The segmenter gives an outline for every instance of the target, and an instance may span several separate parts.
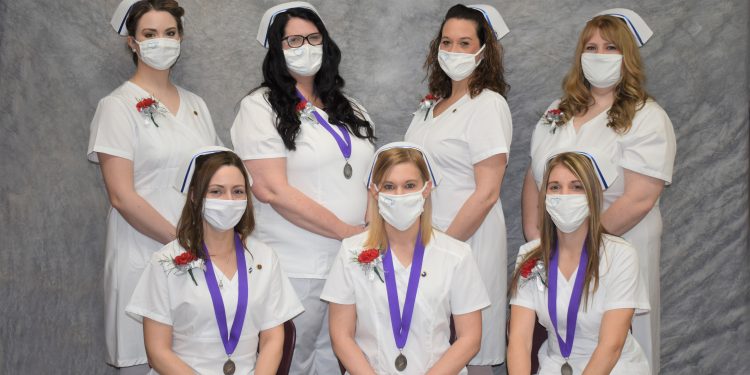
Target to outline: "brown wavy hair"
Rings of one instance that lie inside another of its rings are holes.
[[[180,246],[192,254],[202,259],[207,258],[202,246],[204,241],[203,224],[203,215],[204,199],[207,193],[210,180],[219,169],[224,166],[232,166],[238,168],[243,175],[247,197],[247,207],[243,216],[233,230],[240,236],[244,247],[247,238],[252,232],[255,226],[253,211],[250,195],[251,191],[247,172],[240,158],[232,152],[224,151],[211,154],[203,155],[196,158],[195,171],[189,185],[186,201],[177,225],[177,239]]]
[[[174,18],[176,22],[179,35],[183,36],[183,29],[182,18],[184,14],[184,9],[174,0],[140,0],[132,5],[130,9],[125,23],[129,36],[135,38],[135,34],[137,30],[137,24],[144,14],[150,11],[164,11],[170,13]],[[132,57],[134,64],[138,64],[138,57],[136,53],[132,51]]]
[[[424,183],[430,180],[430,173],[423,156],[421,152],[415,149],[407,148],[393,148],[380,153],[373,168],[372,177],[372,184],[381,187],[387,173],[393,166],[404,163],[412,163],[417,167]],[[366,248],[376,248],[384,252],[388,245],[385,229],[384,220],[379,213],[378,201],[371,196],[368,196],[368,233],[367,238],[364,244]],[[426,246],[429,242],[432,236],[432,215],[431,200],[429,196],[425,201],[424,209],[419,220],[422,230],[422,243]]]
[[[597,30],[606,41],[614,44],[623,55],[622,66],[622,77],[615,89],[615,96],[613,104],[607,113],[608,117],[608,126],[618,133],[626,133],[631,127],[636,111],[642,108],[650,97],[645,88],[645,75],[638,47],[630,31],[622,19],[608,15],[596,16],[588,22],[579,37],[572,67],[563,80],[562,87],[564,94],[558,107],[563,113],[563,121],[567,122],[575,115],[586,113],[589,107],[595,103],[590,91],[590,84],[585,78],[581,64],[581,56],[584,52],[586,44]]]
[[[503,62],[503,47],[496,39],[493,31],[481,12],[475,9],[469,8],[461,4],[457,4],[448,10],[435,38],[431,41],[429,52],[423,67],[426,71],[430,93],[441,98],[446,98],[450,96],[452,91],[452,79],[439,67],[438,53],[442,36],[442,31],[447,19],[461,19],[473,21],[476,25],[476,31],[481,46],[485,46],[483,53],[483,59],[469,77],[469,93],[472,98],[478,96],[485,88],[496,92],[505,97],[510,87],[505,80]]]
[[[551,172],[558,165],[570,170],[583,185],[589,208],[589,217],[585,222],[588,227],[588,232],[585,242],[588,253],[588,263],[585,271],[584,290],[594,292],[598,288],[600,256],[599,251],[603,243],[602,238],[607,232],[601,223],[601,210],[603,203],[603,195],[602,188],[591,161],[588,157],[575,152],[569,152],[557,155],[548,161],[546,168],[538,202],[541,233],[539,246],[526,254],[516,266],[509,287],[509,293],[512,297],[516,294],[520,277],[521,265],[530,259],[542,259],[547,279],[549,280],[549,267],[551,254],[557,243],[557,229],[549,214],[546,210],[546,192]],[[587,302],[589,293],[584,293],[584,307]],[[593,291],[589,288],[593,281]]]

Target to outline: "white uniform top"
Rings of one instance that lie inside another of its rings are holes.
[[[532,170],[537,186],[541,186],[546,160],[550,152],[561,147],[572,147],[597,150],[598,155],[605,155],[617,167],[619,176],[604,193],[604,209],[608,208],[614,201],[623,195],[625,188],[623,169],[662,180],[668,185],[671,181],[676,150],[675,136],[672,124],[664,110],[654,100],[648,100],[642,108],[636,112],[632,122],[632,128],[626,133],[620,135],[607,126],[607,115],[605,111],[581,126],[577,132],[572,124],[572,120],[551,134],[551,127],[539,120],[533,133],[531,144],[531,160]],[[662,228],[662,220],[658,201],[648,214],[637,224],[622,236],[626,240],[638,251],[641,273],[646,283],[652,311],[646,316],[636,316],[633,325],[633,333],[646,352],[655,370],[659,368],[660,276],[660,252]],[[559,101],[554,101],[548,109],[557,108]]]
[[[127,312],[140,320],[145,317],[173,327],[173,351],[198,374],[219,374],[227,358],[216,319],[211,297],[206,282],[206,275],[202,269],[193,269],[196,285],[187,272],[176,272],[167,267],[171,259],[185,251],[175,240],[153,255],[140,280],[127,307]],[[248,306],[240,339],[231,358],[236,365],[236,374],[254,374],[260,332],[277,326],[301,313],[303,309],[287,278],[279,266],[277,256],[269,247],[250,236],[246,241],[247,250],[245,254],[248,270],[237,270],[248,273]],[[218,267],[213,266],[224,304],[228,328],[230,331],[235,315],[238,301],[239,279],[237,272],[230,279],[220,271]],[[150,374],[158,374],[152,368]]]
[[[590,294],[586,306],[583,297],[577,317],[575,336],[569,362],[573,369],[573,374],[581,374],[588,363],[597,345],[602,317],[607,310],[633,308],[638,312],[649,311],[649,302],[645,286],[639,279],[638,257],[633,247],[621,238],[605,234],[603,238],[603,245],[600,250],[599,283],[597,290]],[[539,350],[540,375],[558,375],[564,362],[549,314],[547,303],[547,288],[535,281],[520,282],[515,297],[511,298],[510,304],[524,307],[535,311],[540,323],[547,329],[548,338]],[[651,373],[645,354],[629,331],[621,355],[611,374],[630,375],[634,374],[647,375]],[[565,340],[568,307],[572,293],[577,269],[568,281],[558,269],[557,286],[558,290],[557,305],[557,322],[560,336]],[[519,265],[523,256],[540,244],[538,239],[521,246],[516,264]]]
[[[216,133],[207,107],[200,97],[178,86],[180,106],[175,116],[167,111],[153,116],[158,128],[144,115],[137,111],[136,104],[141,99],[149,97],[149,93],[130,81],[126,82],[100,101],[91,124],[88,152],[88,160],[98,162],[97,153],[104,153],[133,161],[133,181],[136,192],[173,225],[177,222],[184,203],[184,197],[172,187],[176,176],[195,150],[203,146],[222,144]],[[108,213],[104,279],[106,312],[105,321],[107,363],[120,367],[147,363],[141,325],[126,314],[124,310],[141,273],[153,253],[164,245],[142,234],[128,224],[116,209],[111,209]]]
[[[368,171],[374,152],[374,146],[367,140],[351,135],[352,151],[349,161],[354,173],[349,180],[342,175],[345,162],[337,143],[329,132],[321,125],[304,117],[295,141],[296,151],[287,150],[276,128],[276,115],[266,99],[266,89],[260,89],[242,100],[239,112],[231,129],[231,137],[235,150],[242,160],[274,158],[286,158],[287,179],[289,184],[336,215],[341,220],[351,225],[364,224],[367,200],[366,188],[362,183]],[[285,219],[268,204],[260,202],[253,195],[253,203],[257,225],[255,235],[278,253],[283,268],[289,277],[324,279],[340,245],[340,241],[315,234],[299,227]],[[366,119],[370,121],[363,107],[353,102],[353,106],[359,107]],[[326,121],[329,116],[321,109],[315,109]],[[332,126],[336,132],[339,127]]]
[[[357,254],[362,251],[367,232],[345,239],[337,256],[321,296],[323,300],[340,304],[355,304],[357,316],[355,339],[358,345],[377,374],[423,374],[431,368],[449,348],[451,314],[458,315],[473,312],[489,306],[490,302],[468,245],[435,230],[433,237],[425,248],[422,270],[425,274],[420,280],[417,292],[413,316],[406,344],[403,350],[409,364],[403,372],[396,371],[394,361],[399,354],[392,331],[386,286],[378,277],[370,279],[355,261]],[[405,267],[394,257],[393,262],[400,307],[402,312],[411,268]],[[466,374],[465,368],[459,374]]]
[[[509,154],[512,135],[512,123],[510,111],[504,98],[494,91],[484,90],[475,98],[465,95],[436,118],[432,117],[432,109],[426,116],[423,110],[416,112],[405,136],[405,140],[421,145],[431,154],[434,167],[439,171],[442,178],[438,187],[432,192],[433,222],[438,229],[445,231],[453,221],[459,210],[476,188],[474,176],[474,164],[497,154]],[[503,363],[505,356],[505,337],[507,246],[505,222],[502,210],[502,202],[498,200],[472,237],[468,240],[479,268],[482,279],[487,288],[492,306],[483,311],[483,334],[480,352],[470,361],[471,365],[486,365]]]

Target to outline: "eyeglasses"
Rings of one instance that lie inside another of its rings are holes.
[[[281,40],[286,42],[291,48],[296,48],[301,47],[306,40],[310,45],[315,46],[319,45],[323,43],[323,38],[322,34],[318,33],[314,33],[306,36],[298,35],[291,35],[286,37]]]

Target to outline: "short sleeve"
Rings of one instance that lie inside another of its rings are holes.
[[[535,296],[539,291],[538,287],[539,280],[530,280],[526,282],[519,280],[515,293],[511,298],[509,304],[514,305],[521,306],[532,310],[536,310],[535,302]],[[540,240],[536,239],[521,246],[517,255],[515,269],[519,267],[521,262],[526,254],[530,251],[539,246]]]
[[[607,288],[604,292],[604,303],[603,307],[605,311],[624,308],[635,308],[639,314],[650,310],[650,306],[644,282],[639,273],[638,258],[635,249],[631,246],[623,242],[616,242],[606,241],[604,245],[608,247],[604,253],[607,258],[605,266],[600,272],[601,287]]]
[[[232,143],[235,151],[242,160],[264,159],[286,157],[287,153],[284,143],[275,126],[276,115],[262,92],[256,92],[244,98],[241,102],[239,111],[230,130]]]
[[[271,255],[271,282],[267,284],[271,288],[268,288],[264,301],[263,306],[265,306],[264,316],[261,320],[260,330],[266,330],[282,324],[305,311],[289,280],[281,268],[276,254],[272,250],[268,249]]]
[[[102,153],[131,160],[133,160],[136,146],[136,140],[135,129],[129,120],[130,116],[129,111],[122,101],[112,96],[108,96],[99,101],[93,120],[90,126],[90,135],[87,156],[90,161],[97,163],[99,162],[97,153]]]
[[[150,262],[146,265],[145,269],[140,278],[128,305],[125,310],[128,314],[140,321],[145,317],[167,325],[173,325],[173,320],[171,314],[169,289],[168,286],[168,276],[164,269],[159,263],[158,255],[162,252],[157,252],[153,254]]]
[[[481,279],[480,273],[477,265],[470,251],[462,254],[462,257],[455,268],[451,284],[450,297],[451,313],[455,315],[459,315],[477,311],[490,306],[490,302],[486,287]]]
[[[484,91],[483,97],[478,98],[480,101],[474,110],[466,130],[466,135],[469,148],[471,163],[475,164],[490,157],[498,154],[509,153],[511,141],[512,127],[512,121],[510,111],[504,98],[499,94],[492,92],[488,93]]]
[[[347,257],[347,253],[343,244],[342,245],[340,252],[334,261],[320,297],[321,299],[332,303],[343,304],[356,304],[355,290],[351,274],[347,271],[345,261]]]
[[[623,135],[620,141],[622,152],[620,167],[648,176],[663,180],[668,186],[671,182],[676,149],[676,144],[674,130],[671,122],[665,111],[653,101],[649,101],[637,112],[630,130]]]

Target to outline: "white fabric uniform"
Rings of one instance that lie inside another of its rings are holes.
[[[425,110],[416,111],[404,140],[418,144],[425,148],[433,158],[434,167],[439,170],[442,177],[439,186],[432,192],[433,222],[438,229],[445,231],[453,221],[459,210],[475,189],[474,164],[497,154],[509,155],[512,133],[511,115],[505,99],[495,91],[485,90],[473,99],[466,95],[448,108],[436,118],[432,118],[432,110],[425,116]],[[499,200],[488,213],[480,227],[468,241],[489,294],[491,307],[483,311],[483,332],[480,352],[471,360],[470,365],[492,365],[504,362],[505,354],[505,335],[507,275],[507,247],[506,230],[501,201]]]
[[[202,146],[222,144],[217,136],[207,107],[200,97],[182,88],[177,87],[180,98],[180,106],[175,116],[165,111],[154,116],[158,128],[145,116],[137,111],[136,104],[141,99],[149,97],[149,93],[129,80],[100,101],[91,124],[88,152],[88,160],[98,162],[97,152],[131,160],[133,164],[133,181],[136,192],[173,225],[177,223],[185,198],[172,187],[177,174],[195,150]],[[125,307],[142,272],[153,252],[159,250],[163,245],[142,234],[128,224],[118,211],[111,208],[108,213],[104,280],[105,302],[105,326],[107,353],[106,362],[117,367],[124,367],[147,363],[141,324],[125,313]]]
[[[392,331],[386,285],[377,277],[370,279],[355,260],[358,253],[362,251],[367,232],[345,239],[324,288],[321,298],[333,303],[344,304],[355,304],[357,316],[355,340],[377,374],[405,375],[426,373],[442,356],[449,348],[451,314],[458,315],[473,312],[489,306],[490,302],[468,245],[435,230],[434,235],[426,247],[422,268],[425,276],[421,277],[417,293],[412,321],[403,354],[407,357],[408,367],[401,373],[395,369],[394,361],[399,354]],[[411,265],[405,267],[393,256],[393,262],[400,307],[402,312],[409,279]],[[468,370],[464,369],[459,374],[466,374]]]
[[[173,258],[185,251],[175,240],[153,255],[140,280],[126,309],[128,313],[140,320],[145,317],[173,327],[173,352],[197,374],[219,374],[228,357],[223,345],[204,271],[200,269],[192,269],[197,286],[187,272],[177,272],[168,266]],[[248,306],[239,342],[231,358],[236,365],[236,374],[245,375],[254,374],[260,332],[277,326],[301,313],[303,308],[281,268],[276,255],[268,246],[249,236],[246,241],[246,247],[250,251],[245,253],[248,270],[243,269],[238,271],[248,272]],[[230,278],[223,274],[218,267],[212,265],[223,300],[229,331],[235,316],[238,302],[239,276],[237,272]],[[158,374],[153,368],[149,374]]]
[[[352,151],[349,162],[353,170],[352,178],[346,179],[343,175],[344,159],[334,138],[323,126],[303,116],[300,131],[295,139],[296,151],[287,150],[276,128],[276,115],[266,98],[267,90],[261,89],[243,99],[237,116],[231,129],[232,144],[242,160],[277,158],[286,158],[287,179],[289,184],[336,215],[341,220],[352,225],[364,224],[367,199],[366,189],[362,183],[368,170],[375,148],[369,141],[352,136]],[[259,201],[253,197],[253,203],[257,225],[255,235],[274,249],[279,256],[282,268],[291,279],[318,279],[292,282],[307,311],[295,320],[298,334],[291,372],[297,374],[332,374],[338,372],[338,365],[330,345],[329,335],[324,322],[327,318],[327,306],[317,298],[341,242],[305,230],[286,220],[268,204]],[[370,121],[363,107],[354,102],[354,107],[359,107],[366,119]],[[328,116],[322,109],[315,108],[326,121]]]
[[[573,147],[593,149],[609,158],[612,163],[618,167],[619,176],[609,188],[604,191],[604,210],[617,199],[624,194],[624,181],[623,168],[644,175],[663,180],[667,186],[671,181],[676,148],[674,130],[666,112],[655,102],[650,100],[635,114],[631,129],[625,134],[618,134],[607,126],[607,115],[605,111],[581,126],[576,134],[571,120],[551,134],[551,128],[540,120],[533,133],[531,144],[531,159],[532,171],[538,187],[542,182],[546,159],[554,149],[562,147]],[[660,363],[659,351],[660,345],[659,329],[660,309],[660,252],[662,224],[658,201],[649,213],[635,226],[622,237],[634,246],[638,252],[640,263],[640,268],[648,289],[651,308],[650,314],[636,316],[633,323],[634,335],[643,348],[652,366],[652,373],[658,374]],[[559,101],[554,101],[548,109],[557,108]]]
[[[649,310],[648,294],[639,274],[638,256],[634,248],[621,238],[605,234],[603,238],[603,246],[600,250],[599,283],[597,290],[590,294],[586,307],[582,298],[577,318],[575,336],[568,363],[573,367],[573,374],[581,374],[588,363],[597,345],[602,318],[606,311],[615,309],[634,308],[638,314]],[[520,280],[516,296],[511,299],[510,304],[524,307],[535,311],[540,323],[547,329],[548,338],[542,345],[538,354],[540,375],[559,375],[564,362],[550,317],[547,304],[547,288],[536,279],[525,282]],[[611,375],[647,375],[651,373],[648,362],[643,351],[629,331],[619,359],[612,371]],[[559,334],[564,339],[566,334],[568,307],[573,290],[577,267],[568,281],[558,269],[557,288],[557,318]],[[538,239],[521,246],[516,263],[517,268],[524,256],[539,245]]]

